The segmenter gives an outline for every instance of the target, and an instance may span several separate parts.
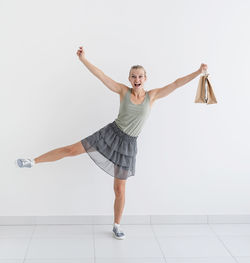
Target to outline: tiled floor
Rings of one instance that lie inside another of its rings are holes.
[[[0,226],[0,263],[78,263],[82,262],[91,263],[205,263],[250,263],[250,224],[212,224],[208,225],[204,224],[170,225],[124,225],[120,224],[126,235],[126,240],[116,240],[112,235],[112,225],[60,225]]]

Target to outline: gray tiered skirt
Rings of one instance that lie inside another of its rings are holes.
[[[103,170],[107,173],[116,178],[120,179],[125,180],[129,177],[135,175],[135,169],[137,149],[137,138],[129,135],[125,133],[116,125],[115,120],[97,131],[91,135],[81,140],[81,142],[85,150],[94,162]]]

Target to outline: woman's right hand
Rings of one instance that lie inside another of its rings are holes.
[[[76,53],[80,60],[84,59],[85,57],[85,53],[82,46],[80,47],[79,47],[78,51],[76,52],[78,53]]]

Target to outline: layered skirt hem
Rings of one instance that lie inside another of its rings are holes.
[[[103,171],[118,179],[126,180],[129,177],[135,175],[135,171],[137,148],[137,137],[131,136],[123,132],[117,125],[115,121],[113,121],[89,136],[81,140],[81,142],[85,150],[98,167],[99,166]]]

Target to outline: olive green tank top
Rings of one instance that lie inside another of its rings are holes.
[[[146,94],[144,100],[141,104],[134,104],[130,99],[132,91],[132,88],[129,88],[120,104],[119,112],[118,116],[115,120],[115,122],[120,129],[125,133],[131,136],[133,136],[137,137],[141,131],[144,124],[150,113],[150,100],[148,92],[146,90]]]

